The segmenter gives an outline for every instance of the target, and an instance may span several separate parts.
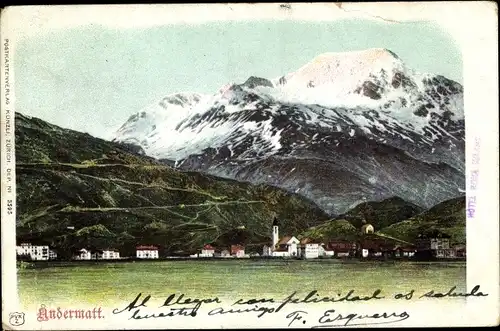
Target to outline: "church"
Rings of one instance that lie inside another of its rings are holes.
[[[281,238],[279,236],[279,226],[277,218],[275,216],[272,227],[272,242],[271,246],[264,245],[263,250],[263,256],[301,258],[318,258],[319,256],[320,243],[313,241],[308,238],[304,238],[301,242],[294,236],[285,236]]]

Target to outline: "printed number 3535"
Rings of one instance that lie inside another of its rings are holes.
[[[12,200],[7,200],[7,213],[8,215],[12,215],[13,213],[13,204]]]

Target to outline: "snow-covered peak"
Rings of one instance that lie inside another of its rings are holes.
[[[431,110],[441,115],[450,110],[454,119],[463,119],[463,93],[461,85],[444,77],[430,74],[419,73],[410,68],[395,54],[391,51],[383,48],[374,48],[361,51],[322,54],[295,71],[273,80],[275,89],[267,89],[267,93],[271,94],[277,99],[283,102],[310,104],[318,104],[330,107],[341,107],[354,108],[359,106],[393,111],[412,121],[413,116],[430,116]]]
[[[360,83],[374,75],[378,75],[382,70],[388,73],[399,71],[407,72],[407,69],[403,62],[392,52],[388,50],[380,48],[375,48],[361,51],[333,53],[333,52],[321,54],[305,65],[295,71],[275,80],[275,83],[279,85],[287,85],[294,88],[305,87],[310,88],[325,85],[332,85],[336,93],[334,94],[347,94],[354,91]]]
[[[140,145],[147,154],[154,157],[181,160],[210,148],[228,147],[230,157],[251,158],[255,155],[271,155],[279,152],[283,146],[293,146],[296,132],[329,128],[336,128],[336,132],[345,132],[351,137],[361,133],[373,139],[389,141],[401,139],[430,145],[446,136],[458,135],[459,120],[463,120],[463,91],[461,85],[442,76],[416,73],[405,65],[402,60],[389,50],[377,48],[363,51],[321,54],[301,68],[274,81],[259,77],[251,76],[243,83],[232,82],[221,87],[215,94],[210,96],[193,93],[181,93],[170,95],[144,109],[130,118],[116,134],[116,140]]]

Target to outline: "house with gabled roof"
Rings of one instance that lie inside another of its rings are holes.
[[[151,245],[140,245],[136,247],[136,257],[140,259],[158,259],[159,257],[159,250],[157,246]]]
[[[120,253],[118,249],[114,248],[108,248],[103,250],[103,259],[120,259]]]
[[[36,261],[37,260],[50,260],[50,252],[51,250],[48,245],[33,245],[30,243],[23,243],[16,247],[16,251],[17,255],[21,257],[25,257],[30,260]]]
[[[199,255],[198,253],[198,257],[213,257],[215,254],[215,249],[213,246],[209,244],[205,244],[201,250],[201,252]]]
[[[236,257],[240,258],[245,256],[245,248],[241,245],[235,244],[237,245],[231,245],[230,250],[231,248],[231,255]]]
[[[277,256],[298,257],[299,255],[299,247],[300,241],[294,236],[287,236],[280,238],[273,250],[273,256]]]
[[[78,250],[77,254],[73,257],[73,259],[78,260],[91,260],[92,258],[92,252],[88,249],[83,248],[79,250]]]
[[[357,248],[357,246],[355,242],[353,242],[345,240],[337,240],[333,241],[329,241],[327,245],[331,250],[333,250],[335,258],[336,257],[348,257],[354,254]]]

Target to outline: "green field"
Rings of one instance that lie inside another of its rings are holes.
[[[219,260],[191,261],[163,261],[56,263],[38,263],[34,269],[22,269],[18,271],[18,282],[21,304],[29,306],[38,306],[42,304],[61,304],[75,302],[103,305],[114,305],[129,302],[139,293],[150,294],[154,297],[163,298],[173,293],[184,293],[188,296],[199,297],[217,296],[221,298],[245,298],[270,297],[281,298],[295,291],[305,294],[312,290],[316,290],[322,295],[334,295],[354,289],[359,295],[369,295],[379,288],[386,295],[415,289],[416,293],[424,293],[430,289],[446,292],[453,286],[457,286],[457,290],[465,291],[466,269],[466,262],[404,262],[400,261],[378,262],[370,262],[327,260],[306,261],[294,260]]]

